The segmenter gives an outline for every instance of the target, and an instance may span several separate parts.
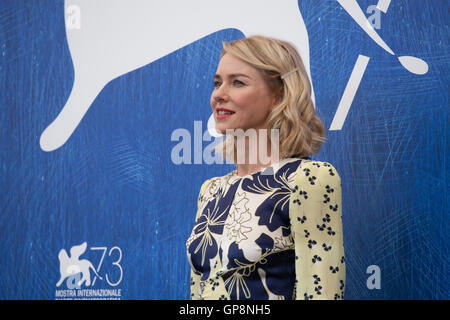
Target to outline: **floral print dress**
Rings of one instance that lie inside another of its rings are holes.
[[[273,299],[277,300],[292,299],[343,299],[345,283],[345,266],[342,225],[341,180],[336,170],[330,163],[312,160],[308,157],[302,158],[286,158],[258,172],[244,176],[237,176],[237,169],[224,176],[208,179],[202,184],[198,198],[198,209],[194,227],[190,236],[186,243],[188,259],[191,265],[191,299],[255,299],[260,300]]]

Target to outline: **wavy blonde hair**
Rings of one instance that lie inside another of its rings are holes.
[[[317,115],[311,95],[312,90],[310,81],[302,60],[294,45],[286,41],[259,35],[257,35],[230,42],[222,41],[223,47],[220,55],[220,59],[227,53],[231,54],[247,63],[261,72],[267,86],[277,99],[278,103],[267,118],[268,130],[279,129],[279,152],[280,158],[295,156],[303,157],[318,153],[325,139],[325,127]],[[233,140],[228,137],[217,147],[227,158],[227,151],[233,144],[234,152],[233,161],[236,162],[236,146]],[[295,69],[299,70],[282,79],[281,76]]]

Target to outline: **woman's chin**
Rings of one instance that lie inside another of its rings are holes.
[[[227,130],[234,130],[234,128],[227,126],[216,126],[216,131],[224,135],[225,135]]]

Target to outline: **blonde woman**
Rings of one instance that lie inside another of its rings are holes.
[[[202,184],[198,198],[198,209],[193,230],[186,244],[188,258],[191,265],[191,299],[343,299],[345,283],[345,268],[341,210],[341,180],[337,171],[329,162],[313,161],[309,156],[318,152],[325,139],[324,126],[316,114],[311,97],[311,84],[300,56],[294,46],[288,42],[262,36],[253,36],[229,43],[224,42],[214,81],[211,103],[216,123],[216,130],[228,137],[220,147],[225,156],[235,161],[236,169],[226,175],[209,179]],[[257,132],[256,139],[244,137],[244,143],[239,143],[243,135],[229,134],[234,131]],[[260,154],[261,147],[265,149],[269,157],[263,158]],[[271,130],[277,133],[276,140],[270,134]],[[268,129],[266,137],[258,135]]]

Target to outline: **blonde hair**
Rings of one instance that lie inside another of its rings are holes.
[[[302,60],[294,45],[287,41],[256,35],[231,42],[222,41],[223,47],[220,55],[220,59],[227,53],[231,54],[247,63],[251,66],[260,71],[270,91],[276,95],[278,103],[270,113],[267,120],[268,130],[279,129],[279,152],[280,158],[295,156],[303,157],[318,153],[325,139],[325,127],[317,115],[311,95],[311,84]],[[230,149],[230,145],[233,144],[234,150],[234,162],[236,162],[236,147],[233,140],[228,137],[217,147],[226,157]],[[283,79],[280,77],[297,68],[299,70],[291,73]]]

